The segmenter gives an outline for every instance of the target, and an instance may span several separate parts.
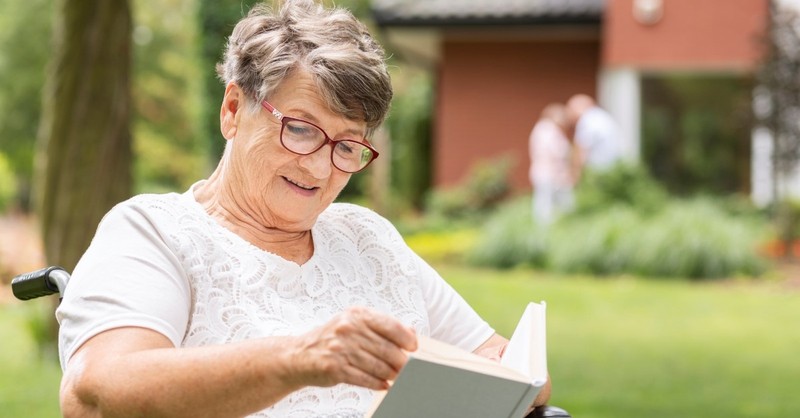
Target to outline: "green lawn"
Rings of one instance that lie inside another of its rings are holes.
[[[529,270],[494,271],[442,265],[436,267],[469,302],[503,334],[509,335],[528,300],[548,301],[548,333],[549,367],[554,383],[553,404],[566,408],[577,418],[590,418],[791,417],[800,416],[800,397],[796,394],[800,376],[800,290],[777,282],[694,283],[629,279],[596,279],[550,275]],[[57,395],[60,372],[54,359],[40,360],[24,321],[34,312],[27,304],[13,304],[0,307],[0,417],[59,417]]]
[[[58,405],[58,390],[61,374],[57,360],[52,355],[45,359],[39,352],[27,323],[44,309],[49,309],[46,299],[23,303],[18,302],[0,306],[0,418],[53,418],[61,416]]]
[[[667,417],[672,418],[794,417],[800,415],[800,397],[797,392],[800,381],[800,289],[791,289],[785,284],[771,282],[697,283],[626,279],[597,279],[557,276],[526,270],[504,272],[440,266],[439,270],[489,322],[504,334],[509,335],[528,300],[548,301],[548,335],[549,367],[554,386],[553,404],[566,408],[577,418]]]

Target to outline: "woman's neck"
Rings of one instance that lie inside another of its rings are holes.
[[[260,222],[244,205],[237,202],[227,183],[223,181],[221,171],[219,167],[208,179],[197,184],[192,191],[195,198],[210,216],[216,220],[219,224],[253,245],[263,250],[277,255],[301,265],[310,259],[314,251],[314,247],[311,230],[288,231]]]

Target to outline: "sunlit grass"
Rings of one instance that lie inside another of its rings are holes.
[[[800,363],[797,358],[800,345],[800,289],[792,290],[779,283],[759,282],[694,283],[657,281],[628,278],[602,279],[551,275],[529,270],[498,271],[439,266],[440,273],[500,332],[509,335],[528,300],[548,301],[549,366],[554,382],[553,404],[567,408],[576,418],[665,417],[781,417],[800,416],[800,398],[796,394]]]
[[[37,346],[29,325],[31,316],[38,314],[39,304],[47,301],[41,301],[0,305],[0,358],[0,418],[18,418],[22,417],[37,418],[52,418],[61,416],[58,404],[58,391],[61,373],[57,360],[52,356],[42,356]]]

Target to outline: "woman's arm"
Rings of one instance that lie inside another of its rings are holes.
[[[294,391],[306,386],[330,386],[340,383],[347,383],[375,389],[385,389],[407,360],[404,351],[416,350],[416,337],[411,329],[388,317],[365,308],[352,308],[339,315],[323,326],[301,336],[266,338],[208,347],[174,348],[169,339],[153,330],[130,327],[113,329],[97,335],[86,342],[70,360],[66,368],[61,389],[61,406],[64,417],[121,417],[136,416],[159,417],[238,417],[264,409]]]

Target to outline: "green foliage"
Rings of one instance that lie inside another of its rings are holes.
[[[800,238],[800,199],[784,199],[774,205],[773,211],[776,229],[780,234],[780,238],[787,243]]]
[[[50,53],[51,24],[54,1],[50,0],[29,0],[25,1],[0,1],[0,49],[0,153],[4,153],[8,157],[12,172],[16,174],[22,207],[27,206],[29,190],[32,182],[34,154],[37,132],[41,110],[42,94],[47,60]]]
[[[214,164],[223,153],[225,142],[220,133],[219,116],[221,101],[225,87],[216,74],[215,66],[221,60],[225,43],[230,35],[237,21],[244,17],[253,5],[262,2],[258,0],[217,0],[213,1],[197,1],[197,14],[199,22],[199,32],[197,37],[200,52],[198,76],[201,81],[201,95],[199,103],[200,125],[199,135],[210,151],[210,159]]]
[[[602,274],[628,273],[651,277],[722,278],[737,274],[753,276],[763,273],[767,262],[758,256],[756,246],[764,237],[767,230],[765,222],[757,219],[731,215],[710,199],[700,198],[686,201],[673,200],[659,212],[651,216],[640,214],[629,208],[618,206],[609,208],[606,213],[599,213],[558,223],[552,232],[549,256],[550,267],[557,271]]]
[[[411,80],[404,89],[398,90],[393,101],[391,110],[386,122],[391,138],[392,154],[392,185],[397,199],[406,201],[414,208],[419,209],[423,206],[425,194],[430,187],[431,177],[431,122],[433,97],[430,77],[423,75],[419,75]]]
[[[200,140],[199,122],[201,97],[200,76],[196,48],[198,35],[194,0],[167,0],[156,2],[147,2],[140,0],[135,3],[133,37],[135,48],[133,97],[136,115],[134,125],[135,176],[137,192],[149,192],[183,190],[207,172],[207,144]]]
[[[495,160],[478,163],[471,169],[465,181],[461,184],[452,188],[433,191],[428,197],[427,208],[428,216],[456,221],[460,219],[474,219],[486,213],[493,208],[509,195],[511,188],[508,177],[514,161],[508,155]]]
[[[17,188],[16,180],[9,161],[1,151],[0,153],[0,213],[3,213],[11,204],[16,194],[16,186]]]
[[[564,219],[556,223],[550,232],[550,245],[547,252],[547,266],[553,270],[600,275],[627,272],[630,266],[630,258],[638,251],[638,247],[647,247],[647,243],[639,241],[641,226],[645,223],[640,216],[630,208],[621,205],[609,207],[606,211],[593,213],[583,217],[572,217],[568,220]]]
[[[666,193],[638,167],[619,166],[609,172],[587,176],[577,191],[577,205],[575,211],[561,218],[546,229],[536,227],[531,220],[530,201],[521,199],[507,203],[491,214],[476,245],[468,254],[468,260],[477,265],[505,268],[521,265],[534,265],[562,272],[602,275],[629,273],[651,277],[673,277],[698,279],[729,277],[733,275],[758,275],[766,269],[768,263],[758,255],[756,245],[764,241],[769,231],[768,224],[761,213],[737,199],[715,199],[698,197],[690,200],[668,199]]]
[[[533,219],[531,215],[531,199],[528,195],[514,199],[506,204],[500,206],[489,218],[484,226],[479,240],[466,252],[466,259],[470,264],[507,268],[519,265],[531,265],[540,267],[544,265],[547,245],[547,237],[545,232]]]
[[[645,168],[640,165],[626,164],[618,164],[609,170],[601,172],[586,172],[576,190],[576,205],[572,216],[581,216],[602,211],[613,205],[622,205],[635,208],[639,211],[645,213],[652,213],[660,209],[666,202],[668,197],[666,192],[649,174]]]
[[[752,121],[751,93],[753,89],[751,78],[741,76],[697,75],[649,75],[642,80],[642,159],[655,177],[672,193],[686,195],[701,192],[719,194],[742,192],[748,187],[749,180],[746,176],[750,162],[750,149]]]

